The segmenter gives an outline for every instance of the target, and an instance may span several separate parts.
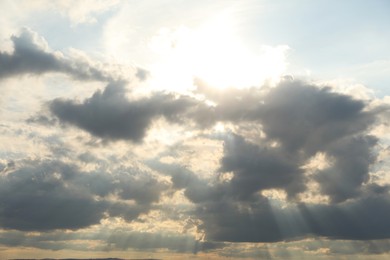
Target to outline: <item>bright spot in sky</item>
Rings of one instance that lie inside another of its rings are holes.
[[[222,133],[225,132],[225,125],[223,123],[219,122],[214,126],[214,130],[218,133]]]
[[[163,27],[151,41],[149,46],[159,57],[158,61],[151,66],[152,75],[157,85],[174,90],[180,91],[192,88],[194,76],[200,78],[212,86],[218,88],[235,87],[240,88],[260,85],[266,81],[276,83],[285,70],[286,66],[285,53],[288,49],[287,45],[273,47],[269,46],[259,46],[259,50],[255,51],[249,49],[240,39],[235,30],[234,20],[229,13],[223,13],[207,21],[207,22],[196,29],[190,29],[186,27],[181,27],[174,30]]]

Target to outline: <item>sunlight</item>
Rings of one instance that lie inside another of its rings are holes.
[[[284,204],[287,198],[287,194],[284,190],[278,189],[266,189],[261,191],[261,195],[269,199],[269,200],[276,201],[281,204]]]
[[[150,43],[150,48],[160,56],[159,62],[155,63],[151,68],[152,74],[156,84],[161,87],[179,91],[187,90],[193,88],[193,78],[198,77],[202,79],[212,86],[219,88],[234,87],[241,88],[261,85],[266,81],[272,84],[277,82],[285,70],[286,66],[285,53],[288,49],[286,45],[273,47],[269,46],[260,46],[258,51],[250,50],[241,40],[239,36],[231,13],[227,12],[222,13],[210,19],[197,29],[190,29],[184,26],[174,30],[166,28],[162,28]]]
[[[214,131],[218,133],[224,133],[225,131],[225,125],[223,123],[219,122],[214,126]]]

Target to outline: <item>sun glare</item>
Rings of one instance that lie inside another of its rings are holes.
[[[209,20],[196,29],[190,29],[186,27],[181,27],[175,30],[166,28],[162,28],[156,36],[151,41],[150,48],[160,56],[159,61],[152,66],[152,72],[156,85],[175,90],[191,89],[194,77],[198,77],[207,82],[211,86],[219,88],[234,87],[241,88],[245,87],[258,86],[267,81],[276,83],[286,68],[285,53],[288,48],[287,46],[259,46],[259,49],[254,51],[247,48],[238,35],[234,20],[230,13],[222,13]]]
[[[214,126],[214,131],[218,133],[222,133],[225,132],[225,125],[223,123],[219,122]]]

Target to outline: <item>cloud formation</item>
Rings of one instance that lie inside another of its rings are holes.
[[[364,22],[372,37],[354,47],[344,39],[361,39],[361,31],[342,29],[346,34],[334,32],[323,39],[343,43],[330,46],[322,55],[313,56],[323,42],[305,28],[306,20],[273,30],[276,18],[303,17],[299,5],[260,4],[248,3],[238,4],[233,1],[194,1],[190,4],[181,0],[136,2],[92,0],[23,1],[1,1],[0,32],[0,84],[3,91],[0,102],[0,256],[8,259],[101,256],[99,257],[141,258],[147,254],[154,258],[262,258],[266,259],[389,258],[390,250],[390,129],[390,101],[386,87],[386,42],[379,31],[385,27],[384,12],[375,12],[376,18]],[[293,46],[302,64],[287,64],[279,46],[264,45],[260,38]],[[355,7],[359,15],[347,12],[350,18],[359,18],[364,11],[377,9],[378,5],[366,4]],[[307,18],[330,6],[315,3],[304,10]],[[332,19],[333,24],[343,24],[347,6],[341,5],[339,19]],[[335,53],[343,53],[343,63],[334,58]],[[362,49],[373,47],[376,51],[363,54]],[[312,81],[307,70],[311,71],[317,80]],[[283,73],[295,75],[278,78]],[[351,77],[334,79],[340,75]]]
[[[322,88],[300,82],[284,82],[277,86],[260,92],[256,90],[238,90],[233,99],[229,95],[225,101],[213,93],[207,96],[219,102],[210,115],[211,120],[225,121],[237,124],[247,123],[255,129],[260,124],[263,133],[258,133],[256,144],[240,134],[230,133],[223,134],[224,147],[219,170],[220,174],[231,174],[231,177],[221,182],[202,179],[186,169],[175,166],[168,166],[154,163],[154,168],[169,172],[175,188],[184,189],[184,193],[197,207],[195,215],[204,222],[198,227],[204,230],[208,239],[219,241],[250,242],[271,242],[317,236],[340,239],[377,239],[388,238],[390,229],[384,220],[390,215],[388,186],[371,183],[370,169],[376,162],[375,148],[379,139],[369,134],[378,119],[378,110],[371,110],[366,103],[344,94],[332,92],[330,88]],[[313,180],[319,187],[318,193],[329,198],[329,204],[301,202],[299,195],[311,190],[306,184]],[[327,167],[308,170],[305,165],[320,153],[326,155]],[[287,202],[281,202],[267,197],[261,193],[268,190],[283,190],[287,196]],[[380,216],[373,220],[368,212],[380,212]],[[235,108],[226,111],[222,108],[229,105]]]
[[[246,179],[248,184],[265,186],[275,178],[281,178],[280,181],[285,183],[279,187],[273,184],[268,188],[278,188],[293,185],[285,190],[289,195],[302,191],[305,181],[302,177],[302,171],[301,167],[318,153],[323,153],[330,158],[332,166],[322,171],[318,170],[316,174],[317,179],[320,183],[322,191],[333,200],[339,202],[358,195],[360,187],[369,180],[369,166],[376,161],[373,149],[377,143],[377,138],[369,134],[378,117],[378,111],[369,109],[363,101],[356,100],[347,95],[331,92],[331,88],[322,88],[299,81],[284,82],[273,88],[261,92],[254,89],[235,93],[234,98],[228,96],[227,101],[222,99],[215,109],[214,120],[226,121],[236,124],[250,123],[254,126],[260,124],[264,137],[257,137],[263,145],[258,146],[249,144],[237,137],[225,141],[225,155],[222,161],[222,172],[235,171],[233,182]],[[209,97],[219,101],[217,96],[212,93]],[[269,175],[261,177],[262,173]]]
[[[103,92],[99,91],[95,92],[93,96],[80,103],[70,100],[57,99],[52,101],[49,106],[51,112],[63,122],[71,124],[87,131],[95,136],[110,140],[117,140],[122,139],[137,142],[141,142],[147,131],[151,127],[152,121],[162,117],[173,123],[177,123],[181,121],[180,117],[188,109],[195,104],[190,98],[182,97],[177,98],[171,94],[158,93],[149,98],[144,98],[136,100],[130,100],[126,98],[126,90],[124,85],[120,83],[112,83],[107,86]]]
[[[134,220],[142,213],[148,212],[152,204],[158,201],[163,191],[167,188],[166,184],[158,181],[146,173],[141,174],[134,169],[122,169],[110,174],[104,171],[84,172],[74,165],[55,160],[46,160],[42,161],[32,160],[25,160],[6,167],[1,171],[0,200],[0,224],[1,228],[32,231],[45,231],[59,229],[70,229],[75,230],[97,224],[108,215],[113,216],[119,216],[128,221]],[[112,200],[108,197],[114,195],[117,199]]]
[[[375,149],[379,139],[369,133],[384,110],[373,109],[366,103],[347,95],[334,92],[328,87],[320,87],[300,81],[283,81],[273,88],[232,90],[213,90],[207,87],[199,87],[197,91],[213,102],[215,106],[206,106],[204,101],[184,96],[153,92],[148,98],[130,99],[123,83],[110,83],[102,92],[98,91],[82,102],[70,100],[57,99],[50,102],[49,109],[61,122],[73,125],[105,140],[130,140],[139,144],[157,119],[164,118],[170,123],[196,125],[199,131],[207,130],[217,122],[230,123],[250,129],[243,132],[239,129],[214,136],[205,135],[206,138],[217,139],[223,142],[223,152],[216,175],[231,177],[219,179],[206,179],[179,164],[168,164],[160,162],[158,158],[148,161],[147,165],[157,172],[170,177],[172,190],[183,190],[183,195],[195,205],[194,210],[187,212],[191,218],[202,220],[197,229],[204,231],[207,241],[251,242],[271,242],[299,239],[312,236],[342,239],[377,239],[388,238],[390,229],[384,228],[386,219],[390,214],[388,186],[372,183],[370,169],[376,162]],[[156,202],[165,186],[159,186],[155,180],[152,189],[138,189],[136,185],[126,189],[122,187],[117,193],[123,200],[134,198],[141,205]],[[130,220],[139,215],[138,210],[134,215],[126,209],[126,205],[119,203],[104,212]],[[301,194],[314,192],[329,199],[327,204],[301,201]],[[105,176],[97,176],[90,187],[100,187],[89,191],[104,197],[113,189],[109,184],[104,188],[92,184]],[[307,163],[315,159],[321,153],[327,162],[325,167],[306,169]],[[286,198],[284,202],[269,198],[263,193],[268,191],[285,192]],[[373,221],[364,212],[381,211],[381,217]],[[307,185],[313,181],[319,188],[315,192]],[[101,183],[110,183],[106,179]]]
[[[94,80],[107,82],[111,82],[121,80],[121,76],[105,70],[101,64],[91,62],[84,59],[72,57],[72,58],[67,57],[61,52],[54,52],[50,50],[48,45],[44,38],[40,36],[35,32],[27,28],[22,28],[20,35],[10,37],[14,47],[13,53],[0,52],[0,79],[25,74],[39,75],[52,72],[63,73],[72,77],[78,80]],[[133,73],[136,75],[140,75],[140,79],[143,79],[145,72],[141,69],[139,69]]]

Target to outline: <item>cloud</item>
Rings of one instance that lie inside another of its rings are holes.
[[[121,76],[116,75],[102,68],[100,64],[91,62],[80,57],[66,57],[62,52],[54,52],[50,50],[46,41],[35,32],[25,27],[18,36],[12,36],[11,40],[14,46],[14,50],[11,54],[6,52],[0,52],[0,79],[25,74],[32,74],[39,75],[52,72],[63,73],[79,80],[88,80],[109,81],[109,82],[121,80]],[[140,75],[140,78],[145,78],[143,70],[139,69],[140,70],[133,73]]]
[[[179,164],[169,164],[163,163],[157,160],[151,160],[147,162],[148,166],[162,174],[164,174],[171,177],[172,187],[175,190],[183,190],[186,197],[191,201],[195,203],[198,203],[214,199],[214,196],[220,196],[217,189],[212,189],[212,183],[209,183],[208,180],[202,179],[193,172]]]
[[[25,160],[17,162],[14,166],[3,169],[1,174],[0,195],[0,227],[8,229],[45,231],[59,229],[67,229],[76,230],[96,224],[108,216],[119,216],[128,221],[134,220],[141,214],[149,211],[153,202],[157,202],[162,192],[167,188],[166,184],[158,181],[146,173],[140,175],[138,171],[131,169],[118,170],[110,174],[98,171],[90,172],[83,172],[77,166],[56,160]],[[115,195],[117,199],[108,199]]]
[[[87,131],[91,134],[109,140],[131,140],[135,142],[141,142],[154,120],[163,117],[171,122],[181,122],[180,116],[185,113],[187,109],[195,104],[194,100],[182,96],[178,98],[171,94],[158,93],[149,98],[144,98],[136,100],[130,100],[126,98],[126,90],[123,84],[117,83],[112,83],[107,86],[103,92],[99,91],[95,92],[93,96],[80,103],[70,100],[57,99],[52,101],[49,106],[50,110],[61,122],[71,124]]]
[[[185,167],[177,158],[172,158],[173,164],[163,163],[159,157],[146,162],[156,175],[135,168],[118,166],[119,162],[110,161],[111,166],[106,168],[93,165],[93,170],[81,170],[82,163],[92,163],[97,160],[93,153],[78,154],[77,163],[72,164],[61,161],[73,151],[68,150],[66,156],[50,160],[18,160],[14,163],[0,162],[1,175],[0,194],[0,226],[5,229],[46,232],[54,230],[81,230],[113,217],[131,223],[158,207],[164,216],[170,218],[165,200],[160,206],[161,199],[176,191],[187,198],[178,219],[195,223],[197,234],[203,232],[206,240],[202,242],[188,236],[146,233],[141,234],[120,232],[100,240],[106,242],[108,250],[126,250],[130,248],[145,250],[160,248],[181,252],[197,252],[201,250],[216,250],[229,242],[274,242],[314,237],[355,240],[390,238],[390,231],[385,221],[390,217],[389,186],[376,183],[371,177],[370,171],[377,161],[376,150],[380,141],[371,130],[385,119],[388,109],[370,104],[370,100],[358,100],[347,94],[336,93],[333,89],[291,79],[283,81],[274,87],[216,90],[197,80],[196,94],[204,97],[155,92],[143,97],[135,97],[126,88],[128,83],[116,80],[99,69],[78,70],[81,63],[49,50],[45,41],[33,32],[26,30],[19,36],[12,39],[16,48],[12,54],[0,53],[1,64],[8,64],[0,73],[3,78],[27,73],[38,74],[57,71],[82,80],[94,79],[108,82],[107,86],[83,100],[57,98],[48,102],[49,116],[41,114],[26,123],[39,123],[41,127],[59,123],[73,126],[105,141],[129,140],[140,145],[156,121],[162,119],[199,134],[205,142],[218,140],[223,146],[218,169],[206,177]],[[307,203],[300,195],[311,192],[327,198],[329,202]],[[308,169],[304,167],[319,154],[323,155],[327,166]],[[216,123],[225,124],[227,131],[217,134],[210,134]],[[284,193],[286,198],[278,199],[267,197],[267,191]],[[45,242],[22,242],[15,237],[15,243],[30,243],[42,248],[51,246]],[[308,182],[314,182],[318,188],[314,191]],[[138,78],[144,78],[143,72],[138,71]],[[68,128],[63,128],[61,133],[66,135]],[[60,243],[56,248],[67,248]],[[146,163],[137,157],[140,164]],[[370,212],[379,212],[374,217]],[[12,241],[1,242],[11,245]],[[148,244],[141,241],[153,241]],[[46,144],[53,149],[53,144]]]
[[[121,230],[115,228],[111,229],[103,229],[98,232],[89,230],[80,232],[72,232],[59,230],[50,232],[40,233],[27,233],[13,230],[0,232],[0,244],[13,247],[21,246],[30,247],[53,250],[69,249],[74,250],[94,250],[105,251],[134,249],[139,250],[154,250],[163,249],[180,253],[192,253],[205,252],[224,247],[225,243],[217,243],[201,241],[197,240],[191,235],[163,232],[142,232],[131,230]],[[71,243],[76,239],[78,243]]]
[[[309,237],[325,237],[331,239],[366,240],[390,238],[390,229],[386,224],[386,220],[390,215],[390,204],[389,187],[375,184],[366,184],[361,187],[361,191],[354,198],[341,203],[333,200],[330,204],[301,202],[296,198],[290,201],[268,198],[261,194],[261,190],[274,189],[286,189],[287,194],[291,184],[297,183],[298,186],[307,182],[301,168],[293,164],[288,167],[283,167],[286,159],[281,158],[271,151],[264,151],[254,144],[244,140],[241,136],[231,135],[226,138],[224,147],[225,154],[221,161],[222,167],[236,167],[225,169],[234,173],[230,181],[201,178],[189,170],[179,165],[169,164],[153,161],[148,164],[152,168],[170,176],[174,189],[184,190],[184,194],[195,206],[195,211],[189,211],[189,217],[198,218],[202,221],[198,228],[204,231],[207,241],[250,242],[275,242],[289,240],[298,240]],[[371,157],[367,154],[362,153],[357,148],[362,140],[357,140],[357,146],[349,151],[362,160],[362,156]],[[348,170],[345,178],[359,178],[359,171],[353,176],[348,176]],[[344,181],[337,180],[334,186]],[[342,179],[343,171],[338,173]],[[362,145],[364,151],[366,146]]]
[[[223,140],[223,155],[220,161],[219,174],[231,176],[226,179],[203,179],[187,169],[174,164],[170,165],[152,162],[151,167],[169,175],[175,189],[184,191],[184,195],[197,206],[193,214],[203,222],[198,227],[205,232],[208,241],[255,242],[274,242],[286,240],[295,240],[313,236],[325,237],[333,239],[347,239],[356,240],[389,238],[390,230],[385,222],[390,213],[388,186],[374,183],[370,174],[370,170],[376,162],[377,137],[370,135],[370,131],[379,123],[381,110],[371,108],[369,104],[346,95],[334,92],[329,88],[324,88],[298,81],[289,81],[272,88],[260,90],[236,90],[235,94],[227,93],[226,97],[217,91],[206,89],[202,93],[217,104],[209,114],[204,114],[210,122],[229,122],[239,125],[246,124],[254,129],[260,124],[262,133],[254,132],[249,135],[245,131],[240,134],[229,131],[210,138],[218,138]],[[328,197],[328,204],[302,202],[299,195],[309,191]],[[327,166],[309,171],[304,166],[319,154],[325,154]],[[284,191],[287,195],[286,200],[269,198],[261,192],[268,190]],[[307,185],[311,180],[320,188],[314,191]],[[194,113],[192,119],[196,121],[200,118]],[[201,120],[198,124],[203,127],[205,121]]]
[[[122,250],[130,248],[141,250],[154,249],[167,249],[171,251],[181,252],[182,253],[186,252],[195,253],[202,251],[208,251],[210,250],[224,247],[224,243],[203,242],[197,240],[193,237],[188,235],[180,234],[159,233],[135,232],[125,232],[117,231],[110,235],[107,240],[108,247],[111,249],[122,249]]]
[[[300,161],[299,156],[280,151],[280,147],[272,148],[259,146],[244,140],[241,136],[233,135],[226,138],[224,146],[224,155],[221,160],[221,172],[233,172],[231,180],[222,183],[204,184],[202,188],[195,190],[195,194],[183,193],[197,203],[196,215],[204,222],[198,227],[206,232],[206,239],[214,241],[247,242],[274,242],[288,240],[295,240],[313,236],[325,237],[333,239],[348,239],[357,240],[390,238],[390,229],[386,224],[386,220],[390,215],[390,198],[387,186],[367,184],[370,177],[368,167],[374,163],[371,151],[377,139],[368,136],[347,138],[334,144],[334,151],[331,146],[325,151],[337,158],[332,166],[323,171],[319,171],[312,177],[303,175],[303,164],[304,160]],[[290,201],[267,198],[260,192],[269,189],[285,190],[288,195],[303,192],[309,188],[305,186],[308,178],[314,178],[320,186],[320,192],[330,197],[330,204],[318,204],[301,202],[295,197]],[[203,195],[208,197],[200,201],[193,200],[192,198]],[[188,184],[186,190],[191,190],[192,184]]]
[[[301,153],[307,160],[318,152],[323,152],[333,160],[330,168],[317,172],[317,179],[324,194],[328,195],[334,201],[342,201],[357,196],[362,185],[369,180],[369,166],[375,162],[375,156],[372,152],[377,142],[376,138],[367,134],[377,119],[375,111],[368,110],[368,106],[362,101],[354,99],[347,95],[330,92],[331,88],[321,88],[303,84],[299,82],[283,83],[278,87],[270,91],[264,99],[264,105],[260,116],[264,131],[268,138],[277,140],[289,154]]]
[[[103,202],[95,201],[91,195],[80,189],[75,189],[66,185],[67,180],[72,178],[76,173],[76,169],[59,162],[51,162],[47,163],[31,162],[30,165],[11,171],[6,175],[2,175],[1,188],[0,225],[4,228],[9,228],[21,230],[36,230],[65,229],[76,229],[98,223],[103,216],[106,206]]]
[[[217,104],[210,116],[214,122],[219,121],[230,122],[238,126],[247,124],[254,129],[260,125],[261,131],[255,138],[263,145],[252,145],[236,136],[225,140],[225,155],[221,162],[221,171],[227,172],[234,171],[232,183],[237,182],[237,187],[244,192],[250,192],[249,185],[253,186],[253,192],[258,191],[261,187],[278,188],[285,189],[289,196],[293,195],[304,190],[305,180],[302,176],[302,171],[301,167],[318,153],[325,153],[330,159],[332,167],[316,172],[316,179],[320,185],[322,192],[333,200],[339,202],[358,196],[361,186],[369,180],[369,168],[376,160],[373,150],[379,140],[375,136],[370,136],[369,132],[377,123],[380,111],[376,109],[371,110],[367,103],[353,98],[347,95],[333,92],[328,87],[322,88],[299,81],[284,81],[273,88],[260,90],[254,89],[236,90],[232,93],[227,93],[227,97],[223,98],[223,93],[213,92],[201,85],[198,90]],[[278,178],[279,185],[275,182]]]
[[[344,137],[349,136],[363,132],[369,128],[374,122],[375,118],[372,113],[363,110],[367,105],[362,101],[353,99],[351,96],[331,92],[330,88],[321,88],[298,81],[294,82],[283,82],[278,87],[271,90],[264,99],[265,103],[260,114],[265,133],[270,137],[280,141],[283,146],[290,151],[297,151],[302,150],[309,153],[314,153],[329,143]]]
[[[350,198],[359,197],[363,184],[367,183],[370,178],[369,173],[370,167],[375,162],[376,158],[373,152],[373,149],[377,143],[377,138],[370,136],[359,136],[357,137],[345,138],[329,145],[325,152],[333,158],[332,166],[326,169],[318,171],[315,178],[320,184],[322,192],[330,197],[333,201],[338,202],[343,201]]]
[[[336,239],[368,240],[389,238],[390,234],[390,227],[386,224],[387,220],[390,216],[390,199],[387,193],[385,196],[375,196],[363,197],[355,201],[350,201],[340,205],[299,205],[300,212],[312,234],[319,236],[323,236]]]
[[[221,161],[220,172],[233,172],[234,174],[228,185],[229,193],[237,198],[247,200],[253,195],[262,190],[275,188],[276,189],[280,188],[285,190],[289,196],[293,196],[305,189],[305,180],[302,169],[300,169],[299,160],[293,156],[288,156],[282,149],[267,147],[260,147],[245,141],[241,136],[233,135],[225,139],[224,146],[224,155]]]
[[[389,196],[382,197],[378,196],[367,197],[337,205],[316,204],[293,204],[283,207],[277,202],[261,197],[252,202],[241,202],[233,200],[227,200],[217,201],[200,204],[196,213],[204,223],[199,227],[206,231],[206,239],[214,241],[247,242],[273,242],[289,240],[298,240],[309,237],[324,237],[332,239],[366,240],[390,238],[390,229],[386,222],[390,214]]]
[[[12,230],[8,230],[0,232],[0,244],[5,245],[9,247],[17,247],[21,246],[29,248],[37,248],[41,249],[54,250],[54,251],[67,249],[83,251],[86,250],[90,250],[90,246],[89,242],[94,239],[90,236],[82,236],[71,233],[54,232],[48,233],[31,233]],[[78,239],[78,243],[72,243],[74,239]]]
[[[68,16],[73,25],[85,23],[96,23],[98,19],[96,19],[99,14],[104,13],[118,5],[120,3],[117,0],[108,2],[104,1],[91,1],[89,0],[84,2],[74,1],[58,1],[54,3],[50,1],[46,1],[45,3],[41,4],[41,6],[48,7],[64,15]]]

